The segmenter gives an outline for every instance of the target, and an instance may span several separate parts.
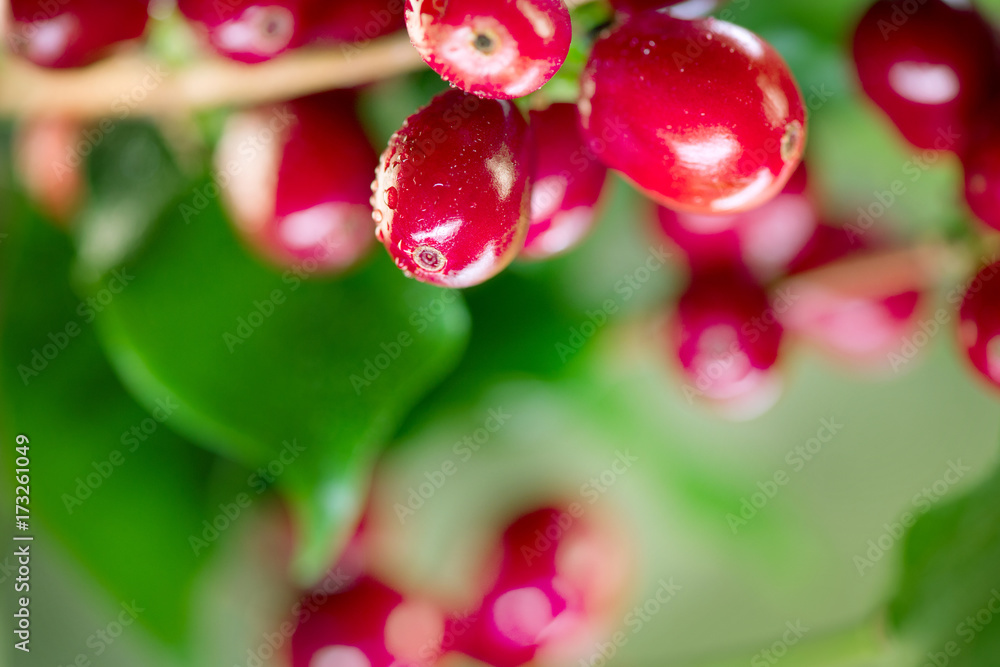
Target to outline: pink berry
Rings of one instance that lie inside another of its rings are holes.
[[[994,263],[980,269],[967,288],[960,310],[959,342],[975,369],[994,387],[1000,388],[1000,310],[997,306],[1000,301],[1000,281],[997,274],[1000,273],[1000,263]]]
[[[854,61],[862,87],[875,104],[881,108],[911,143],[920,148],[960,151],[965,140],[969,116],[986,97],[997,78],[997,63],[992,30],[972,4],[937,0],[877,0],[862,18],[854,33],[853,46]]]
[[[359,0],[330,2],[326,0],[312,0],[309,9],[309,22],[308,42],[314,40],[358,43],[365,42],[405,28],[404,17],[404,0]]]
[[[878,296],[860,295],[838,290],[826,285],[797,282],[790,293],[796,296],[778,313],[787,329],[807,339],[838,358],[867,369],[891,363],[891,354],[899,352],[902,340],[913,330],[921,301],[921,294],[915,290],[893,291]],[[821,224],[813,237],[789,268],[793,276],[880,247],[885,243],[871,232],[860,236],[847,229]]]
[[[775,369],[783,336],[783,330],[763,288],[738,267],[693,273],[690,284],[679,299],[671,332],[670,341],[686,378],[683,394],[691,400],[696,397],[723,405],[735,412],[751,411],[755,414],[769,407],[777,397]]]
[[[108,2],[100,0],[61,0],[54,2],[43,0],[11,0],[11,15],[13,19],[7,30],[7,41],[13,51],[39,66],[53,68],[67,68],[87,65],[99,59],[115,44],[142,37],[148,20],[148,0],[121,0],[114,4],[113,11],[109,11]]]
[[[305,0],[228,0],[224,3],[213,0],[178,0],[178,7],[188,20],[198,25],[212,47],[220,54],[236,61],[247,63],[256,63],[268,60],[291,48],[302,45],[308,26],[305,16]]]
[[[596,220],[596,208],[606,177],[606,168],[584,143],[580,132],[578,112],[574,104],[556,103],[541,111],[530,111],[535,166],[531,197],[531,219],[524,248],[519,256],[528,259],[544,259],[563,252],[580,243],[591,230]]]
[[[409,276],[425,282],[452,288],[469,287],[489,279],[508,265],[523,247],[528,221],[531,158],[527,123],[512,102],[481,99],[452,89],[435,97],[428,106],[410,116],[389,142],[376,173],[372,201],[378,236],[400,269]]]
[[[435,606],[423,601],[406,599],[394,590],[372,579],[365,577],[350,584],[348,588],[328,596],[309,595],[299,603],[298,622],[291,639],[291,667],[414,667],[431,664],[427,656],[434,656],[439,652],[444,623],[443,616]]]
[[[800,92],[785,62],[771,46],[744,28],[714,18],[684,21],[652,10],[630,17],[597,40],[582,77],[579,106],[585,133],[592,148],[608,166],[619,171],[664,206],[695,213],[729,213],[755,208],[778,193],[793,173],[801,157],[805,140],[805,112]]]
[[[674,211],[661,206],[657,210],[660,228],[686,255],[691,266],[697,270],[718,266],[735,265],[746,267],[759,280],[770,280],[782,274],[811,238],[817,226],[817,212],[815,204],[806,189],[806,171],[803,163],[779,195],[759,207],[745,212],[726,215],[705,215]]]
[[[490,0],[407,0],[406,23],[411,40],[427,64],[445,80],[463,90],[481,97],[504,99],[522,97],[537,90],[549,80],[565,61],[573,35],[569,13],[562,0]]]
[[[343,271],[358,262],[374,244],[370,199],[370,174],[378,159],[354,111],[352,98],[345,93],[331,92],[294,100],[283,105],[239,114],[230,120],[217,153],[217,171],[229,180],[222,191],[237,230],[258,253],[280,268],[299,267],[320,275]]]

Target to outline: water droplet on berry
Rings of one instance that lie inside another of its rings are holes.
[[[373,220],[377,223],[381,223],[383,219],[383,213],[378,209],[374,209],[372,214]]]

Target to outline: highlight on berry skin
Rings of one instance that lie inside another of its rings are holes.
[[[525,96],[541,88],[563,64],[569,50],[572,34],[570,15],[562,0],[446,0],[406,0],[406,25],[412,42],[426,63],[446,81],[463,90],[481,97],[497,99],[511,99]]]

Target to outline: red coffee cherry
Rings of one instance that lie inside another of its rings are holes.
[[[755,416],[771,406],[778,396],[777,378],[774,371],[783,337],[783,329],[765,291],[745,272],[733,267],[693,273],[688,287],[678,300],[675,317],[670,330],[670,344],[677,357],[686,380],[683,391],[688,400],[699,398],[718,405],[735,417]]]
[[[240,62],[257,63],[268,60],[287,50],[302,45],[308,28],[305,11],[305,0],[228,0],[224,3],[213,0],[178,0],[178,7],[187,19],[200,28],[213,49],[223,56]]]
[[[982,221],[995,229],[1000,229],[1000,114],[1000,100],[995,100],[990,104],[983,106],[973,127],[972,138],[962,157],[964,172],[964,190],[965,198],[972,212]]]
[[[561,0],[451,0],[444,2],[433,0],[407,0],[406,24],[412,42],[428,65],[445,80],[463,90],[481,97],[504,99],[522,97],[540,88],[555,74],[567,56],[572,36],[569,12]]]
[[[607,169],[585,144],[581,135],[578,112],[574,104],[556,103],[543,110],[530,112],[531,134],[535,165],[531,196],[531,219],[524,247],[520,254],[521,258],[537,260],[548,258],[566,251],[580,243],[592,229],[597,217],[596,207],[606,179]]]
[[[797,333],[839,359],[868,370],[884,368],[888,365],[897,370],[893,355],[899,353],[904,340],[913,330],[922,300],[921,293],[913,290],[893,291],[873,296],[841,291],[824,284],[796,283],[792,293],[797,296],[779,313],[786,330]],[[796,275],[886,245],[873,231],[860,235],[849,229],[823,224],[816,229],[816,233],[790,267],[790,273]]]
[[[228,123],[216,155],[217,171],[221,176],[223,196],[239,234],[261,255],[279,268],[299,268],[319,275],[341,272],[361,260],[374,243],[374,225],[371,219],[370,178],[378,159],[354,111],[353,98],[345,93],[331,92],[294,100],[284,104],[235,115]]]
[[[388,143],[376,172],[372,200],[378,236],[400,269],[411,278],[446,287],[467,287],[483,282],[505,268],[523,247],[528,221],[531,158],[527,123],[512,102],[480,99],[453,89],[436,96],[429,105],[409,117]]]
[[[878,0],[868,9],[855,30],[853,41],[853,56],[862,88],[896,125],[904,137],[919,148],[960,151],[967,140],[967,125],[971,114],[987,96],[997,80],[997,60],[992,29],[971,3],[948,2],[944,0]]]
[[[662,207],[656,207],[660,230],[684,252],[691,266],[699,271],[716,266],[745,266],[759,281],[768,281],[784,273],[815,233],[818,221],[816,206],[807,190],[805,165],[803,162],[780,194],[760,207],[745,212],[727,215],[702,215],[675,211]]]
[[[582,76],[579,106],[584,130],[593,150],[609,166],[621,172],[663,206],[695,213],[731,213],[756,207],[780,192],[800,161],[805,141],[805,113],[802,97],[785,62],[771,46],[744,28],[712,18],[687,22],[653,10],[632,16],[597,40]]]
[[[325,0],[312,0],[309,8],[307,21],[309,25],[307,41],[326,41],[358,43],[374,39],[405,28],[404,15],[405,0],[358,0],[330,2]]]
[[[967,289],[960,309],[959,342],[974,367],[982,377],[994,387],[1000,387],[1000,310],[997,306],[1000,301],[1000,263],[994,263],[980,269],[970,283]]]
[[[111,47],[118,43],[142,37],[148,20],[148,0],[122,0],[114,5],[113,12],[109,13],[108,2],[100,0],[11,0],[10,6],[12,21],[7,30],[6,40],[12,51],[39,66],[51,68],[68,68],[88,65],[105,55]]]
[[[438,655],[444,624],[443,615],[434,605],[424,601],[407,599],[397,592],[370,578],[364,577],[349,585],[348,589],[330,594],[317,592],[306,596],[298,605],[298,621],[290,642],[292,667],[414,667],[433,665],[431,656]]]

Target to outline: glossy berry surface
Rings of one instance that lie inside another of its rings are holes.
[[[582,76],[579,106],[584,129],[592,148],[607,165],[619,171],[664,206],[696,213],[730,213],[757,207],[778,193],[793,173],[801,157],[805,139],[805,113],[802,97],[786,64],[770,45],[742,27],[712,18],[688,22],[659,12],[647,11],[629,18],[598,39]]]
[[[877,0],[858,23],[853,40],[853,56],[862,88],[875,104],[882,109],[911,143],[920,148],[959,151],[965,138],[970,115],[987,95],[997,80],[997,63],[992,30],[971,4],[933,0],[914,2],[902,0]]]
[[[328,2],[324,0],[312,0],[308,7],[308,41],[329,41],[359,43],[379,37],[405,28],[404,15],[404,0],[353,0],[349,2]]]
[[[451,0],[444,2],[433,0],[407,0],[406,25],[412,42],[428,65],[445,80],[465,91],[485,98],[508,99],[524,96],[538,89],[548,81],[565,61],[572,36],[569,12],[561,0]]]
[[[1000,104],[996,101],[986,106],[974,127],[973,140],[962,156],[964,172],[964,194],[969,207],[978,218],[994,229],[1000,229],[1000,125],[996,114],[1000,112]]]
[[[411,667],[428,664],[425,656],[437,653],[444,624],[443,617],[433,605],[422,601],[409,600],[390,588],[368,577],[362,577],[343,590],[328,596],[307,596],[298,603],[299,612],[297,626],[291,638],[291,667]]]
[[[583,622],[586,610],[582,582],[566,575],[565,567],[561,562],[568,543],[582,531],[578,519],[563,511],[547,507],[520,517],[505,530],[502,538],[499,575],[475,613],[466,618],[451,620],[448,625],[452,635],[458,638],[456,649],[463,653],[495,667],[516,667],[530,662],[541,648],[570,634]]]
[[[233,0],[222,3],[209,0],[178,0],[178,7],[187,19],[199,26],[213,49],[225,57],[244,63],[256,63],[268,60],[291,48],[302,45],[308,27],[305,0]]]
[[[777,359],[784,332],[765,291],[743,271],[734,267],[693,273],[690,284],[678,300],[670,341],[687,381],[683,392],[690,398],[697,397],[731,405],[739,411],[749,402],[764,401],[769,405],[773,401],[775,380],[772,371]]]
[[[37,65],[52,68],[69,68],[87,65],[99,59],[115,44],[140,37],[144,33],[148,19],[148,0],[122,0],[114,5],[113,13],[109,14],[108,3],[100,0],[61,0],[57,2],[46,2],[42,0],[11,0],[10,7],[12,21],[7,30],[7,43],[13,51]]]
[[[699,271],[718,266],[742,266],[760,280],[770,280],[782,274],[812,238],[818,223],[816,206],[807,189],[806,169],[803,163],[778,195],[760,207],[745,212],[726,215],[707,215],[679,212],[660,206],[656,208],[659,228],[686,256],[691,267]]]
[[[967,287],[960,309],[959,342],[975,369],[993,386],[1000,388],[1000,309],[996,308],[1000,300],[1000,263],[994,263],[980,269]]]
[[[373,188],[372,203],[378,237],[403,272],[419,280],[446,287],[467,287],[483,282],[507,266],[522,248],[528,225],[531,159],[527,124],[514,104],[507,101],[485,100],[452,89],[435,97],[429,105],[408,118],[401,129],[392,137],[381,158]]]
[[[817,344],[827,351],[843,359],[870,367],[884,365],[892,353],[898,353],[903,338],[912,331],[921,301],[921,293],[914,290],[888,290],[886,294],[863,295],[821,284],[796,284],[794,291],[797,297],[780,315],[787,329]],[[798,274],[856,256],[886,245],[871,232],[860,235],[849,229],[824,224],[818,227],[813,237],[790,267],[791,274]]]
[[[606,167],[588,147],[582,138],[577,107],[571,104],[556,103],[543,110],[530,112],[531,134],[534,156],[534,167],[531,200],[531,217],[524,248],[519,256],[529,259],[544,259],[568,250],[583,240],[593,227],[597,216],[596,206],[601,195],[607,173]]]
[[[302,267],[311,273],[324,274],[340,272],[358,262],[374,244],[374,232],[369,201],[371,173],[378,159],[354,111],[354,100],[345,93],[331,92],[294,100],[277,107],[242,114],[231,120],[217,154],[218,173],[231,173],[231,182],[223,191],[238,232],[259,254],[280,268]],[[242,151],[256,149],[253,159],[247,159]],[[230,168],[232,164],[241,165],[238,171]],[[267,136],[275,137],[270,141],[262,141]]]

